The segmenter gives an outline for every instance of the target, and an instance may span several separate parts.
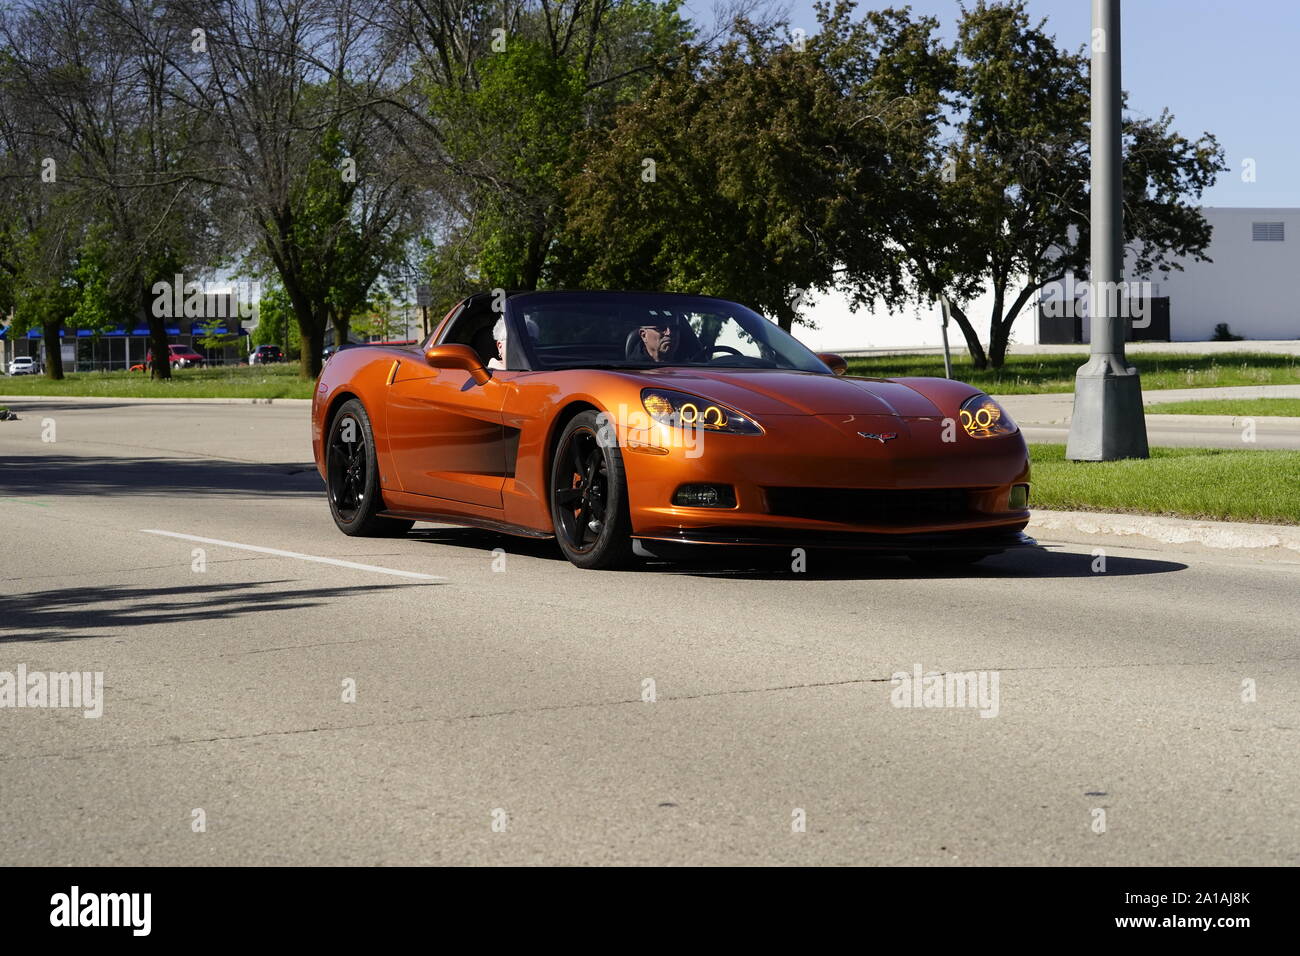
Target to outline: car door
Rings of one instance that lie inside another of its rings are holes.
[[[418,355],[400,360],[387,394],[385,429],[398,481],[403,492],[502,509],[502,492],[507,472],[507,446],[502,411],[511,376],[496,374],[487,383],[478,386],[466,371],[431,368]]]

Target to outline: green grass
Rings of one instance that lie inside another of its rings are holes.
[[[298,364],[261,367],[229,366],[206,369],[178,369],[172,382],[152,382],[142,373],[69,373],[63,382],[54,382],[41,376],[11,376],[0,380],[0,394],[29,395],[125,397],[178,397],[311,398],[312,384],[298,378]],[[1141,371],[1144,389],[1300,383],[1300,356],[1238,353],[1231,355],[1140,355],[1131,357]],[[1021,394],[1041,392],[1072,393],[1077,368],[1088,359],[1084,353],[1061,355],[1009,356],[1003,370],[975,371],[966,357],[954,358],[954,377],[995,394]],[[849,358],[849,374],[876,377],[943,376],[942,356],[910,355]]]
[[[0,379],[0,394],[79,397],[202,398],[311,398],[314,384],[299,377],[300,366],[295,363],[263,366],[224,366],[195,369],[174,369],[171,381],[150,380],[147,374],[136,372],[92,372],[68,373],[63,381],[54,381],[41,376],[10,376]]]
[[[1109,462],[1073,462],[1065,460],[1063,444],[1034,444],[1030,446],[1032,465],[1031,508],[1082,511],[1130,512],[1213,520],[1235,520],[1282,524],[1300,524],[1300,452],[1152,447],[1150,459]]]
[[[1230,355],[1155,354],[1130,354],[1129,359],[1140,371],[1144,390],[1156,389],[1300,383],[1300,356],[1254,353],[1235,353]],[[1058,355],[1011,355],[1002,369],[976,371],[966,355],[953,358],[953,377],[995,394],[1064,393],[1073,392],[1076,370],[1089,358],[1084,352]],[[848,374],[876,377],[925,376],[944,377],[942,355],[909,355],[857,357],[848,359]]]
[[[1257,399],[1229,399],[1190,401],[1163,403],[1146,406],[1146,414],[1172,414],[1225,415],[1239,417],[1266,416],[1300,417],[1300,398],[1261,398]]]

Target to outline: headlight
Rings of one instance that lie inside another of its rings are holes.
[[[986,394],[979,394],[962,403],[959,413],[962,425],[967,434],[975,438],[984,438],[1012,434],[1017,431],[1017,426],[1012,418],[999,404]]]
[[[655,421],[683,428],[697,428],[709,432],[751,435],[761,434],[762,430],[755,422],[736,410],[724,405],[677,391],[657,388],[643,390],[642,399],[645,410]]]

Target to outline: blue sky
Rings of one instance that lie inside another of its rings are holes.
[[[1295,0],[1129,0],[1122,5],[1123,79],[1131,112],[1156,117],[1167,106],[1179,131],[1193,139],[1205,130],[1213,133],[1223,147],[1230,167],[1202,197],[1204,205],[1300,207],[1300,28],[1300,3]],[[1043,18],[1061,46],[1079,49],[1090,36],[1090,0],[1031,0],[1026,7],[1035,19]],[[914,0],[912,11],[937,17],[951,40],[960,8],[958,0]],[[816,30],[811,0],[792,0],[788,4],[791,25]],[[1242,181],[1242,163],[1248,158],[1255,160],[1255,182]],[[905,5],[901,3],[859,3],[859,10]],[[690,9],[706,10],[708,0],[691,0]]]

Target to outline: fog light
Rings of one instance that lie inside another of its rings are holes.
[[[737,505],[734,488],[729,485],[692,484],[680,486],[673,496],[672,502],[675,506],[710,508],[733,508]]]
[[[1025,484],[1017,484],[1012,486],[1009,496],[1008,505],[1011,510],[1022,510],[1027,507],[1029,498],[1029,486]]]

